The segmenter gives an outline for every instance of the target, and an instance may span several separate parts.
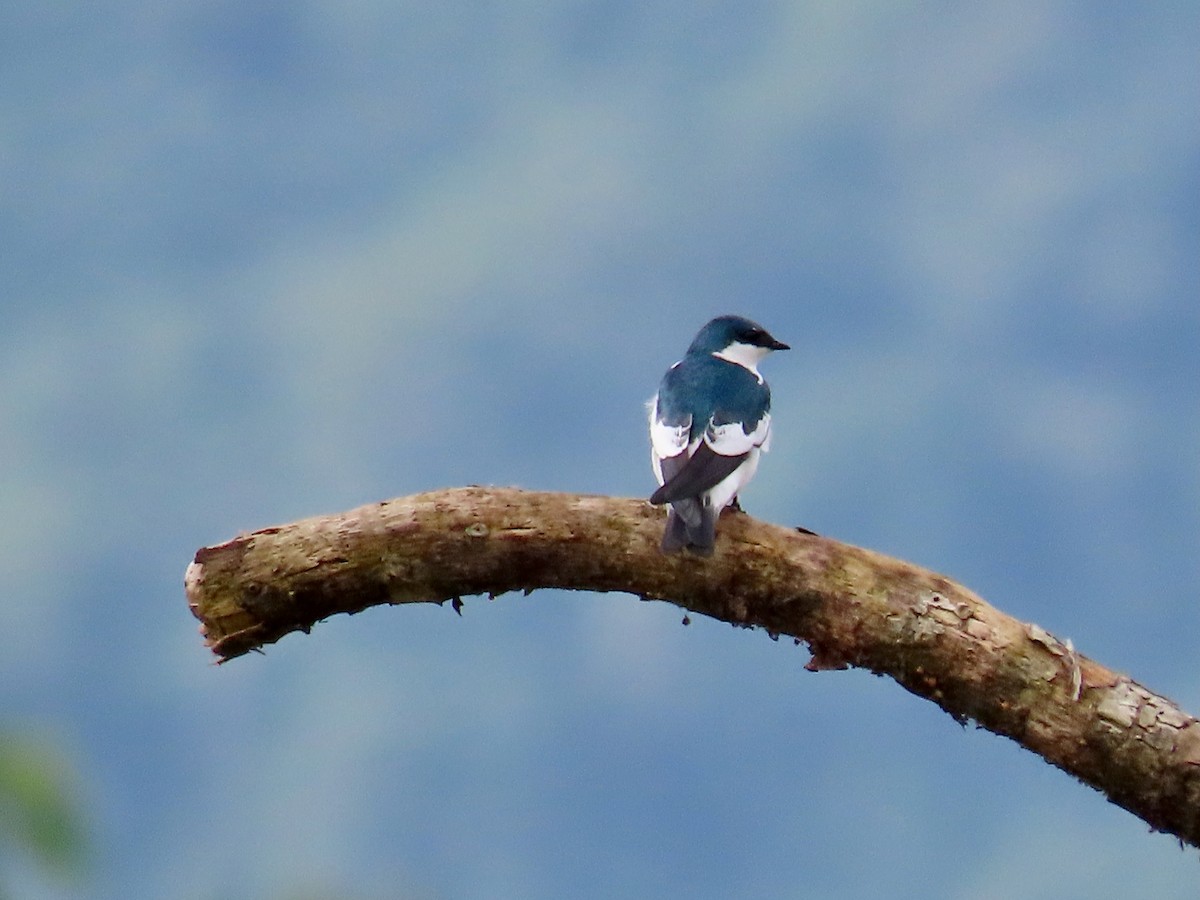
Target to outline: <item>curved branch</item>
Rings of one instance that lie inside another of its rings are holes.
[[[812,671],[856,666],[889,676],[911,692],[931,700],[960,722],[971,721],[1018,742],[1160,830],[1200,847],[1200,723],[1171,702],[1076,652],[1037,626],[1020,622],[994,609],[969,590],[936,573],[861,548],[763,523],[737,512],[722,517],[715,556],[662,555],[658,546],[664,524],[663,510],[633,499],[475,487],[430,492],[258,531],[197,552],[185,578],[189,603],[208,645],[225,662],[337,613],[352,613],[377,604],[453,601],[457,610],[462,596],[544,588],[626,592],[672,603],[698,614],[795,638],[810,646]]]

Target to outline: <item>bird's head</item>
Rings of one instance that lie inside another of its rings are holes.
[[[776,339],[759,324],[739,316],[727,315],[712,319],[699,332],[689,348],[688,354],[713,354],[752,369],[771,351],[790,349],[789,345]]]

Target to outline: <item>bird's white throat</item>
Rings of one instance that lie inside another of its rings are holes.
[[[757,367],[758,363],[771,351],[767,348],[738,342],[734,342],[723,350],[714,352],[712,355],[744,367],[755,375],[759,382],[764,381]]]

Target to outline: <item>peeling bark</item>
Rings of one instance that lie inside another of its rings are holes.
[[[1158,830],[1200,847],[1200,722],[1166,699],[1081,654],[1037,626],[1016,621],[942,575],[866,550],[729,512],[721,519],[715,556],[708,559],[659,553],[665,513],[640,500],[475,487],[425,493],[257,531],[198,551],[184,578],[189,604],[208,645],[222,663],[338,613],[353,613],[374,605],[452,601],[457,611],[463,596],[545,588],[625,592],[677,605],[692,612],[805,642],[812,652],[811,671],[858,666],[890,677],[911,692],[931,700],[961,723],[971,722],[1012,739],[1102,793]]]

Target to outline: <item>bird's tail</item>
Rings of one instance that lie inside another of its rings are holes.
[[[695,498],[673,502],[669,511],[667,524],[662,543],[662,551],[668,554],[680,551],[685,548],[700,556],[711,556],[714,550],[716,517],[711,505]]]

